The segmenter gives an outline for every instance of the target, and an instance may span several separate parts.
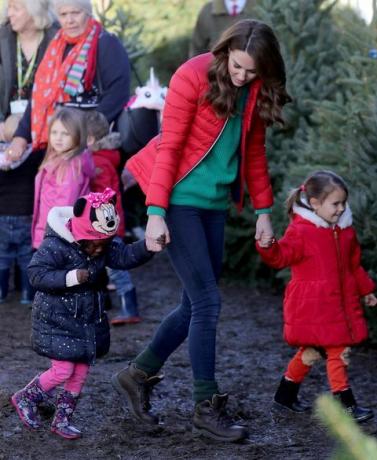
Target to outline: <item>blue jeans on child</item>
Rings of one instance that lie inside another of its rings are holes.
[[[20,269],[20,277],[22,294],[21,295],[21,303],[29,303],[32,301],[34,292],[28,279],[27,271],[27,267],[32,257],[33,253],[31,239],[31,228],[32,216],[10,216],[0,215],[0,302],[3,302],[7,297],[9,286],[9,275],[12,264],[16,262]]]
[[[183,290],[181,304],[165,317],[158,329],[149,347],[163,363],[175,349],[188,337],[190,359],[195,380],[215,380],[215,364],[216,330],[221,307],[221,301],[217,282],[221,271],[224,240],[224,230],[227,211],[209,210],[201,209],[189,206],[171,205],[167,212],[166,220],[171,236],[171,242],[167,247],[168,254],[176,273],[182,282]]]
[[[31,242],[31,228],[32,216],[8,216],[0,215],[0,270],[9,269],[12,265],[14,261],[16,261],[21,270],[26,270],[33,254]]]
[[[132,290],[134,286],[132,282],[130,274],[127,270],[113,269],[108,269],[108,273],[110,281],[115,285],[116,291],[119,296],[121,296]]]
[[[112,269],[108,268],[108,273],[110,281],[115,285],[116,291],[120,301],[120,317],[124,318],[129,317],[138,317],[139,315],[135,288],[130,275],[127,270],[116,269]],[[120,237],[116,237],[114,238],[120,240]]]

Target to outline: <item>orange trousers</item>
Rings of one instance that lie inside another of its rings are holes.
[[[347,347],[328,347],[319,349],[310,347],[301,347],[299,350],[289,363],[286,371],[284,375],[287,379],[297,383],[301,383],[309,372],[315,362],[325,357],[326,361],[327,375],[330,387],[333,393],[339,392],[348,389],[349,385],[347,371],[347,367],[349,363],[348,355],[350,349]]]

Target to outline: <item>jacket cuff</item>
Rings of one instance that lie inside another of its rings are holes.
[[[77,275],[77,269],[75,269],[68,272],[67,271],[66,278],[66,287],[71,287],[81,284],[78,282]]]
[[[272,208],[270,207],[268,208],[263,208],[255,210],[255,214],[258,216],[262,214],[271,214],[272,212]]]

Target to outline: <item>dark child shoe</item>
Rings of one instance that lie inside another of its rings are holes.
[[[338,399],[345,408],[348,413],[352,416],[354,420],[360,423],[364,422],[374,417],[374,414],[372,410],[364,407],[358,406],[355,399],[351,388],[340,392],[334,393],[335,398]]]
[[[55,415],[51,425],[51,431],[56,434],[66,439],[71,439],[71,440],[80,438],[82,435],[80,431],[75,427],[71,425],[70,420],[73,414],[77,404],[78,396],[75,396],[71,393],[65,390],[63,390],[59,395],[57,399]]]
[[[274,396],[273,409],[278,410],[288,410],[295,413],[302,413],[307,412],[311,410],[310,406],[302,402],[298,398],[298,393],[300,388],[300,384],[294,382],[287,379],[283,376],[281,380],[278,388]]]
[[[21,292],[20,303],[26,305],[31,305],[34,299],[35,290],[34,289],[31,285],[28,277],[26,269],[20,269],[19,271],[21,286]]]
[[[163,378],[163,374],[148,377],[146,373],[136,367],[135,363],[131,363],[128,367],[113,375],[111,381],[114,388],[121,396],[126,398],[130,412],[139,420],[146,423],[154,425],[159,423],[159,420],[157,416],[151,412],[150,397],[151,392],[154,386],[160,382]]]
[[[8,294],[9,286],[9,278],[10,270],[8,269],[1,269],[0,272],[0,303],[4,303],[6,300]]]
[[[142,320],[140,316],[126,316],[118,315],[112,319],[110,321],[113,326],[118,326],[126,324],[137,324],[141,322]]]
[[[35,377],[31,382],[22,389],[15,393],[11,398],[11,402],[24,425],[29,428],[35,430],[40,428],[41,424],[37,405],[49,399],[49,396],[40,386],[38,377]]]
[[[141,319],[139,315],[137,297],[135,287],[129,291],[119,297],[120,307],[115,317],[110,320],[111,324],[116,326],[126,324],[135,324],[141,322]]]
[[[228,394],[214,394],[211,401],[207,400],[200,402],[195,405],[193,420],[193,434],[198,434],[218,441],[235,442],[245,439],[248,435],[248,431],[246,427],[235,423],[227,414],[225,408],[228,398]]]

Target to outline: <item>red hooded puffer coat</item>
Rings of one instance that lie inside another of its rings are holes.
[[[131,158],[126,165],[136,179],[146,195],[146,204],[168,208],[171,191],[175,184],[187,175],[206,155],[220,135],[225,124],[225,119],[217,117],[212,107],[203,97],[208,90],[207,72],[213,56],[210,52],[192,58],[180,67],[173,76],[170,83],[163,114],[162,132],[148,143],[146,147]],[[250,86],[250,91],[243,118],[241,144],[241,160],[239,180],[242,185],[237,207],[242,208],[243,196],[243,185],[246,181],[254,208],[258,209],[272,207],[273,198],[265,152],[265,123],[257,114],[256,103],[262,82],[256,79]]]
[[[269,265],[278,269],[289,266],[291,270],[291,279],[286,288],[284,300],[284,337],[288,344],[298,346],[347,346],[359,343],[367,338],[368,331],[360,298],[372,292],[376,287],[360,264],[360,248],[352,222],[351,212],[347,206],[346,212],[342,215],[338,225],[334,228],[321,224],[322,219],[306,209],[305,214],[308,219],[296,214],[286,231],[284,237],[267,249],[261,248],[257,243],[257,249],[264,261]]]

